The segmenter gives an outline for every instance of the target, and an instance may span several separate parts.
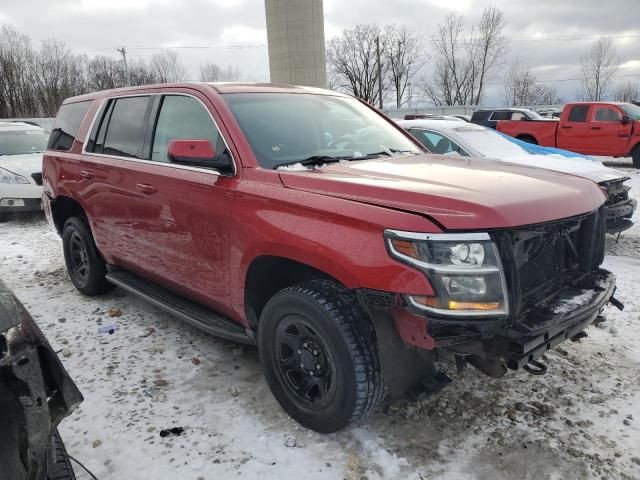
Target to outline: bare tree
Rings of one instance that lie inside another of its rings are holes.
[[[626,82],[628,83],[618,85],[614,90],[613,97],[615,101],[628,102],[636,101],[640,101],[640,85],[630,82]]]
[[[331,39],[327,46],[327,60],[330,71],[329,77],[333,79],[335,87],[345,91],[372,104],[376,102],[378,94],[378,81],[379,77],[376,50],[376,41],[380,41],[381,53],[387,49],[387,39],[378,25],[357,25],[353,30],[344,30],[341,36]],[[382,63],[382,79],[385,80],[385,75],[389,66]],[[383,90],[388,89],[388,82],[384,81]]]
[[[508,49],[507,41],[503,34],[505,26],[504,14],[494,6],[489,6],[483,11],[481,20],[477,28],[477,36],[472,35],[471,52],[472,75],[470,80],[475,91],[472,100],[472,104],[479,105],[484,90],[486,78],[498,64]]]
[[[95,57],[88,62],[87,67],[87,85],[90,90],[101,90],[117,88],[125,86],[124,70],[122,62],[106,56],[101,55]]]
[[[147,63],[142,60],[128,60],[128,69],[129,85],[134,86],[147,85],[157,83],[159,82],[151,68]]]
[[[15,117],[28,116],[38,109],[30,76],[29,67],[29,61],[32,55],[32,47],[28,37],[9,26],[3,25],[0,29],[0,117]]]
[[[64,99],[87,92],[87,87],[85,73],[86,57],[74,55],[64,43],[53,40],[43,41],[40,51],[34,52],[29,62],[31,77],[40,105],[43,114],[47,116],[54,116]]]
[[[511,67],[505,79],[504,103],[508,106],[550,105],[557,103],[561,103],[556,91],[553,87],[539,83],[529,69],[516,62]]]
[[[609,85],[619,66],[619,61],[611,38],[605,37],[601,37],[593,45],[589,53],[581,58],[582,82],[582,95],[585,100],[594,101],[601,101],[605,96]]]
[[[384,57],[387,64],[392,86],[395,91],[396,97],[396,107],[399,108],[405,103],[405,94],[409,85],[416,76],[426,60],[425,55],[422,49],[422,38],[418,35],[405,27],[387,26],[385,29],[385,35],[387,42],[387,47]]]
[[[171,50],[167,50],[163,52],[154,54],[151,59],[151,70],[159,83],[168,83],[184,81],[187,79],[187,71],[177,53]]]
[[[486,81],[499,65],[508,49],[508,45],[503,33],[505,22],[502,12],[494,7],[488,7],[483,12],[480,23],[467,33],[465,27],[465,19],[460,13],[451,12],[432,37],[436,61],[435,68],[432,78],[424,83],[423,90],[427,98],[437,105],[455,105],[480,104],[486,85]]]
[[[225,69],[214,63],[200,64],[200,81],[207,82],[232,82],[240,80],[241,74],[239,68],[236,66],[228,65]]]

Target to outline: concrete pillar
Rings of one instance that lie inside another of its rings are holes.
[[[271,82],[277,83],[285,83],[326,88],[326,67],[323,4],[323,0],[265,0],[266,18]]]

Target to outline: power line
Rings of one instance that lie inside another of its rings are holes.
[[[577,81],[581,81],[585,80],[584,76],[579,78],[567,78],[559,79],[535,80],[535,83],[547,83],[564,82]],[[636,77],[640,77],[640,73],[633,74],[629,74],[612,76],[611,78],[621,78]],[[503,85],[508,82],[487,82],[486,85]],[[594,80],[594,78],[586,78],[586,80]]]

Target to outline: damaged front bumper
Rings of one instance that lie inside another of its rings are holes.
[[[44,336],[29,314],[4,284],[0,281],[0,433],[0,477],[15,480],[45,479],[51,453],[53,434],[60,421],[74,410],[83,398]]]
[[[499,377],[509,369],[518,370],[537,360],[546,352],[559,344],[580,334],[599,317],[604,307],[610,302],[619,308],[623,307],[614,297],[616,287],[615,276],[606,270],[600,269],[595,272],[579,277],[557,294],[522,313],[518,319],[470,319],[462,321],[430,317],[425,317],[423,312],[419,314],[423,321],[434,349],[443,357],[453,356],[459,364],[468,362],[492,377]],[[419,312],[412,312],[417,317]]]
[[[622,179],[610,182],[604,182],[600,184],[607,190],[607,201],[605,205],[606,225],[606,231],[610,234],[618,234],[630,228],[633,224],[631,219],[637,206],[637,200],[629,196],[630,187],[623,183],[630,179],[626,177]]]

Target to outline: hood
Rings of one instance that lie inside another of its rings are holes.
[[[33,173],[42,173],[42,165],[43,153],[31,153],[33,154],[13,155],[4,155],[0,156],[0,168],[5,168],[16,174],[29,177]]]
[[[611,168],[605,166],[599,161],[576,157],[566,157],[558,154],[544,155],[532,155],[517,157],[513,157],[502,159],[501,161],[522,165],[541,168],[580,176],[598,183],[626,178],[624,174]]]
[[[429,217],[447,230],[476,230],[513,227],[546,222],[570,217],[593,211],[602,205],[606,198],[600,187],[588,180],[543,169],[525,167],[511,164],[464,157],[455,158],[436,155],[419,155],[407,157],[345,162],[331,164],[317,169],[301,171],[279,171],[284,187],[415,212]]]

